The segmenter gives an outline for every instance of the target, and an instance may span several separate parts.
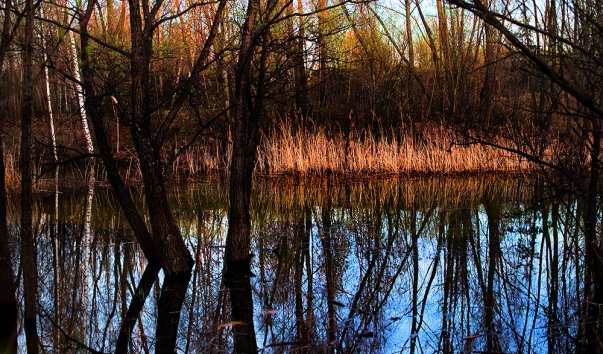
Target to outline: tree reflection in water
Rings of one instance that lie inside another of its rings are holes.
[[[233,348],[233,337],[240,323],[233,321],[230,296],[237,295],[237,287],[250,287],[253,297],[253,327],[258,348],[270,352],[449,352],[472,351],[507,352],[572,352],[588,344],[588,301],[594,294],[584,262],[584,241],[579,220],[584,206],[573,197],[555,198],[514,181],[472,179],[398,182],[388,181],[358,183],[339,186],[335,183],[300,185],[260,182],[252,204],[251,273],[241,280],[223,272],[227,223],[225,187],[219,184],[203,184],[172,191],[172,204],[189,248],[197,263],[189,279],[165,279],[155,265],[148,266],[109,193],[96,190],[91,221],[92,238],[86,241],[86,195],[61,195],[58,226],[54,217],[54,197],[39,200],[35,211],[40,273],[39,337],[46,351],[65,352],[86,348],[101,352],[123,351],[146,352],[175,347],[181,352],[230,352]],[[13,241],[13,255],[19,253]],[[21,332],[18,343],[25,343]]]

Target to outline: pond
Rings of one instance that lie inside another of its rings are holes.
[[[585,342],[586,305],[592,291],[584,261],[584,241],[578,217],[583,207],[572,195],[560,197],[522,181],[490,178],[383,180],[357,182],[257,180],[252,203],[252,268],[249,277],[253,299],[254,330],[260,352],[316,352],[320,351],[405,353],[478,351],[499,352],[574,352]],[[109,191],[97,188],[93,193],[64,193],[39,198],[34,208],[34,226],[37,237],[39,284],[39,332],[43,349],[53,352],[114,351],[120,326],[146,266],[143,255]],[[196,262],[180,315],[176,352],[232,352],[234,327],[223,268],[227,222],[227,185],[208,182],[173,187],[170,193],[171,204],[188,247]],[[160,272],[133,329],[129,346],[131,352],[154,352],[162,276]],[[13,241],[14,264],[18,264],[18,241]],[[140,202],[143,194],[135,188],[132,192]],[[24,334],[19,335],[19,347],[25,347]],[[11,230],[16,236],[18,228],[13,221]],[[11,219],[16,220],[16,206]]]

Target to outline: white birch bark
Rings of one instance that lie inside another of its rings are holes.
[[[81,77],[78,64],[78,57],[74,33],[73,35],[73,31],[69,31],[69,38],[71,50],[71,61],[73,72],[73,76],[76,82],[75,84],[79,110],[80,117],[82,122],[83,130],[86,141],[86,146],[88,154],[92,154],[94,150],[91,136],[87,120],[87,116],[84,103],[84,95],[83,88],[81,85]]]
[[[86,172],[87,178],[87,191],[86,204],[84,213],[82,247],[83,257],[82,268],[83,272],[82,277],[82,309],[84,312],[88,311],[88,293],[91,280],[90,277],[90,256],[92,240],[91,229],[92,203],[93,203],[95,176],[95,163],[94,158],[91,158]],[[71,61],[75,83],[79,112],[82,124],[86,145],[87,152],[91,155],[94,151],[93,144],[87,118],[84,102],[84,95],[78,63],[78,57],[75,37],[73,31],[69,31],[69,38],[71,50]],[[81,331],[83,339],[87,334],[87,323],[83,320]]]
[[[60,327],[62,322],[60,309],[61,305],[61,290],[60,292],[61,277],[59,269],[59,247],[58,234],[59,212],[59,176],[58,153],[57,141],[52,104],[52,100],[49,75],[49,70],[46,64],[48,61],[48,48],[43,34],[40,34],[43,48],[44,72],[46,94],[47,106],[49,118],[50,131],[55,167],[54,213],[53,218],[53,264],[54,282],[53,286],[54,294],[54,312],[55,320]],[[53,332],[55,343],[59,343],[59,333],[56,328]],[[44,12],[42,7],[40,16],[44,17]]]

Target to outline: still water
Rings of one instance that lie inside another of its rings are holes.
[[[584,343],[585,304],[591,292],[584,264],[584,244],[579,221],[582,206],[573,196],[558,196],[529,183],[510,180],[473,178],[335,183],[327,182],[257,181],[252,204],[252,272],[250,276],[254,305],[254,327],[260,352],[318,352],[322,351],[399,353],[466,352],[574,352]],[[39,280],[39,334],[44,349],[51,352],[114,351],[120,325],[145,267],[145,261],[110,191],[98,188],[92,193],[63,192],[57,198],[52,193],[37,200],[34,212],[34,225],[37,236]],[[224,183],[206,182],[172,188],[170,201],[186,242],[196,261],[180,316],[176,352],[232,352],[233,334],[228,295],[222,274],[227,223],[227,197]],[[131,334],[131,352],[154,352],[158,302],[163,276],[159,275]],[[18,265],[18,243],[15,239],[13,250]],[[131,190],[139,201],[143,200],[141,191]],[[24,335],[20,335],[20,347],[24,347]]]

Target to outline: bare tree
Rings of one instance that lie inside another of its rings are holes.
[[[21,110],[21,135],[20,158],[21,186],[21,223],[20,227],[21,247],[21,261],[23,269],[23,282],[25,303],[24,324],[28,353],[39,353],[39,342],[37,330],[37,303],[38,299],[37,278],[37,258],[36,243],[32,227],[32,169],[31,152],[32,134],[31,130],[32,124],[34,96],[34,13],[35,9],[33,0],[26,0],[24,9],[25,15],[24,48],[23,53],[23,64],[24,70],[22,87]]]
[[[549,16],[544,27],[530,24],[522,13],[518,19],[506,6],[503,12],[498,12],[481,1],[448,0],[450,3],[470,11],[484,21],[487,25],[496,30],[526,59],[553,84],[569,95],[573,99],[563,102],[563,116],[570,120],[570,125],[582,133],[577,134],[583,138],[578,143],[588,151],[588,161],[583,162],[586,172],[577,176],[571,166],[544,160],[539,156],[529,151],[506,146],[500,146],[489,141],[482,142],[508,150],[555,171],[571,182],[578,189],[587,207],[582,216],[586,249],[585,258],[591,278],[587,284],[592,284],[595,293],[589,301],[588,317],[585,321],[587,341],[591,352],[600,352],[603,341],[603,334],[598,324],[602,318],[600,307],[603,302],[603,242],[597,232],[598,217],[600,210],[599,200],[601,147],[603,108],[601,100],[601,87],[598,79],[603,73],[603,66],[600,60],[600,47],[603,40],[597,19],[600,14],[592,13],[601,9],[592,10],[583,3],[568,3],[567,8],[574,7],[573,14],[578,25],[573,30],[589,34],[577,40],[574,32],[557,33],[557,22],[555,6],[547,8]],[[547,40],[547,47],[532,46],[523,39],[527,38],[542,38]],[[513,25],[521,30],[521,37],[512,30]],[[541,9],[535,4],[531,11],[537,12]],[[564,65],[555,65],[559,61]]]
[[[0,281],[3,285],[0,289],[0,311],[3,315],[0,324],[0,352],[13,353],[17,353],[17,312],[16,287],[13,269],[9,240],[9,233],[7,225],[7,202],[4,154],[4,142],[2,136],[2,132],[0,132]],[[0,39],[0,78],[4,77],[4,64],[5,58],[14,34],[11,19],[12,4],[8,0],[4,5],[3,14],[2,31]]]

